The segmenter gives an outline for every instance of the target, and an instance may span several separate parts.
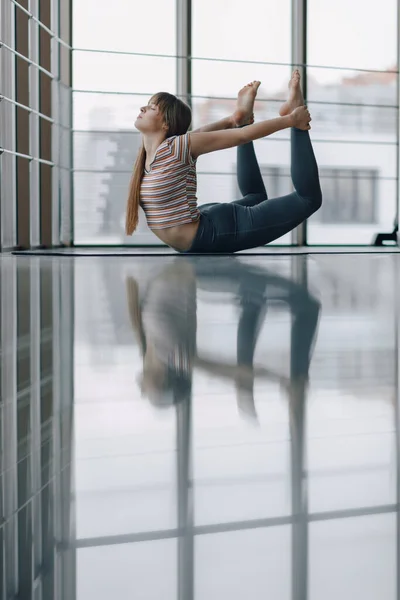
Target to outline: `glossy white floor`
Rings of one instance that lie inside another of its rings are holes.
[[[5,257],[1,259],[2,339],[2,492],[1,559],[3,566],[2,598],[81,600],[113,598],[203,600],[272,598],[276,600],[395,600],[399,597],[398,496],[400,487],[398,421],[400,258],[398,254],[324,254],[316,256],[160,257]]]

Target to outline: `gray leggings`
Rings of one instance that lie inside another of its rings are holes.
[[[320,208],[322,202],[322,198],[317,165],[308,131],[291,128],[291,175],[295,191],[283,197],[268,199],[252,142],[238,147],[237,158],[237,173],[238,183],[243,199],[229,203],[211,203],[200,207],[200,224],[192,245],[187,253],[230,253],[265,245],[291,231]]]

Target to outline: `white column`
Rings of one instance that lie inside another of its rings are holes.
[[[193,500],[192,463],[192,422],[191,397],[184,402],[178,403],[176,408],[177,414],[176,426],[177,430],[177,497],[178,501],[177,512],[178,527],[181,533],[178,539],[178,565],[177,569],[178,591],[177,596],[179,600],[193,600],[194,594],[194,538],[193,529],[194,523]],[[191,54],[192,0],[177,0],[176,4],[177,16],[177,55],[182,58],[177,58],[177,95],[191,106],[192,76]]]
[[[191,0],[176,0],[177,21],[176,25],[177,33],[177,56],[183,58],[177,58],[177,94],[191,106],[191,49],[192,45],[191,40],[191,22],[192,4]]]
[[[30,19],[29,24],[29,58],[34,64],[29,66],[29,103],[32,110],[39,112],[39,71],[36,65],[39,63],[39,25],[34,19]],[[38,161],[31,161],[30,166],[30,242],[33,247],[40,245],[40,169]],[[30,112],[29,125],[30,155],[38,158],[40,154],[39,137],[39,115]],[[29,0],[29,11],[38,19],[38,0]]]
[[[306,67],[307,59],[307,0],[292,0],[292,60],[293,66],[297,67],[300,71],[302,79],[302,85],[305,99],[307,99],[307,71]],[[292,243],[298,246],[306,245],[307,241],[307,222],[304,222],[295,229],[292,233]]]

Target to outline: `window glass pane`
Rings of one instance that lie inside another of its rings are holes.
[[[73,19],[74,47],[83,48],[159,54],[175,54],[176,34],[176,5],[175,0],[152,0],[151,5],[142,5],[124,0],[114,0],[110,2],[98,2],[98,0],[82,0],[73,5]],[[125,72],[124,77],[134,83],[138,73]]]
[[[125,213],[129,181],[141,139],[133,126],[140,107],[157,91],[176,92],[176,15],[176,0],[156,0],[146,7],[122,0],[111,3],[99,3],[92,0],[84,0],[74,5],[74,47],[127,53],[121,54],[75,51],[73,71],[74,77],[74,186],[74,215],[75,243],[120,244],[154,243],[158,240],[148,229],[142,212],[138,230],[133,237],[125,237]],[[168,58],[138,55],[133,53],[167,54]],[[148,10],[157,18],[149,18]]]
[[[238,90],[253,79],[262,81],[255,107],[255,121],[278,116],[279,107],[287,92],[287,83],[290,76],[291,44],[291,2],[287,0],[274,0],[267,3],[251,0],[246,4],[246,8],[236,0],[228,5],[220,0],[193,0],[192,53],[195,58],[192,62],[192,82],[194,118],[195,127],[224,118],[233,112]],[[236,150],[232,149],[200,157],[198,162],[199,176],[198,198],[200,204],[212,202],[229,202],[241,197],[236,181]],[[272,164],[287,170],[290,165],[290,148],[286,131],[286,135],[276,135],[256,143],[257,156],[262,167]],[[272,198],[281,187],[265,177],[268,196]],[[280,244],[291,242],[289,234],[276,241]],[[286,176],[278,174],[277,181],[281,181]],[[263,64],[263,61],[280,65]]]
[[[326,0],[308,0],[308,60],[311,65],[333,66],[358,69],[384,69],[396,67],[397,61],[397,4],[396,0],[382,0],[378,5],[374,3],[366,3],[362,0],[354,0],[350,3],[345,0],[338,0],[333,3]],[[325,79],[335,80],[337,76],[325,74]]]
[[[352,244],[370,244],[378,232],[390,232],[393,228],[396,212],[397,76],[397,32],[397,1],[383,0],[377,11],[376,5],[359,0],[349,3],[345,0],[332,3],[325,0],[308,0],[308,102],[313,118],[312,140],[320,169],[323,195],[325,206],[309,220],[308,243]],[[325,174],[331,167],[334,171],[335,182]]]

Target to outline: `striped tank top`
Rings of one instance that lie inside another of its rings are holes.
[[[145,213],[148,225],[151,229],[162,229],[197,221],[199,217],[196,194],[197,187],[196,170],[196,162],[191,155],[190,148],[190,137],[188,133],[181,136],[174,136],[166,139],[158,148],[151,166],[150,171],[144,171],[140,193],[140,204]]]

